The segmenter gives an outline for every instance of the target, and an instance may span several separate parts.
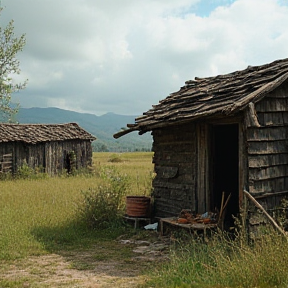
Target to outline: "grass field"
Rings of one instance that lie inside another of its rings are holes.
[[[153,152],[136,152],[134,153],[123,153],[119,154],[113,153],[94,153],[93,159],[94,167],[97,170],[99,166],[108,166],[112,165],[121,171],[121,173],[128,175],[131,180],[131,190],[128,194],[134,195],[149,194],[151,190],[151,182],[153,175],[153,167],[152,160]]]
[[[173,287],[184,288],[193,287],[222,288],[226,287],[249,288],[288,287],[288,242],[272,230],[252,245],[243,241],[246,237],[231,241],[223,235],[204,243],[196,239],[181,245],[177,242],[167,261],[159,263],[134,258],[133,245],[122,246],[117,239],[148,237],[147,240],[154,241],[151,234],[146,234],[141,231],[135,231],[127,225],[117,226],[103,230],[89,228],[79,219],[79,207],[83,202],[83,190],[96,189],[103,184],[100,174],[104,168],[113,167],[123,175],[127,175],[129,184],[127,195],[150,194],[153,167],[152,162],[153,153],[93,153],[93,173],[66,177],[62,176],[53,178],[6,180],[0,182],[0,287],[95,287],[139,287]]]
[[[130,153],[118,155],[122,162],[110,162],[111,158],[116,155],[109,153],[94,153],[93,158],[95,174],[94,176],[81,175],[73,177],[61,177],[30,180],[13,180],[1,182],[0,203],[0,259],[13,259],[30,255],[36,255],[47,253],[47,249],[57,245],[74,244],[83,239],[83,233],[88,231],[82,231],[77,225],[77,206],[81,201],[81,191],[86,190],[89,188],[97,187],[99,180],[97,172],[101,167],[111,165],[115,166],[124,174],[128,174],[131,179],[131,194],[140,193],[144,191],[152,169],[151,161],[152,157],[152,153]]]
[[[151,180],[152,162],[152,153],[125,153],[121,154],[103,153],[93,153],[93,173],[88,175],[79,175],[68,177],[63,176],[54,178],[6,180],[0,182],[0,278],[0,287],[21,287],[29,284],[29,287],[47,287],[33,274],[35,269],[41,275],[40,268],[30,259],[42,259],[42,257],[57,257],[54,255],[78,254],[73,259],[68,261],[72,267],[82,270],[89,269],[94,259],[107,259],[117,261],[125,260],[132,253],[124,248],[120,250],[113,239],[124,233],[130,233],[132,229],[126,227],[102,231],[93,230],[89,229],[79,221],[79,208],[83,201],[83,191],[96,188],[103,181],[99,177],[99,172],[104,167],[115,167],[122,175],[127,175],[132,188],[126,193],[131,194],[139,193],[144,194],[151,185],[146,183]],[[9,275],[12,266],[22,271],[25,265],[31,268],[30,277],[19,273],[10,277],[3,275]],[[82,259],[89,249],[93,249],[94,245],[107,248],[97,252],[93,251],[88,253],[90,258],[86,261]],[[51,266],[54,272],[56,263]],[[64,287],[60,280],[59,287]],[[77,256],[81,250],[81,257]],[[43,284],[37,286],[39,281]],[[58,287],[54,282],[53,287]],[[31,267],[27,263],[31,263]]]

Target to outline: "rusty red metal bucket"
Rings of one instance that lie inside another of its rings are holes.
[[[150,197],[142,196],[127,196],[126,199],[126,215],[132,217],[149,217],[150,213]]]

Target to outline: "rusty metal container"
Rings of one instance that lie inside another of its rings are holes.
[[[146,218],[150,216],[150,197],[144,196],[127,196],[126,199],[126,215],[132,217],[141,217]]]

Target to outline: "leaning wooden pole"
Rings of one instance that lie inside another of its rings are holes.
[[[276,222],[267,212],[263,207],[248,191],[244,190],[243,191],[246,197],[254,203],[256,207],[260,209],[269,220],[276,229],[283,235],[284,235],[287,240],[288,240],[288,238],[287,234]]]

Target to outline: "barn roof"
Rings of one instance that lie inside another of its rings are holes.
[[[134,124],[127,124],[128,129],[116,133],[113,137],[118,138],[130,132],[137,130],[142,134],[148,131],[173,124],[177,124],[193,120],[204,117],[220,115],[231,115],[241,110],[245,109],[250,102],[255,103],[261,99],[269,92],[273,90],[284,82],[288,77],[288,58],[279,60],[260,66],[248,66],[246,69],[223,75],[219,75],[214,77],[200,78],[197,77],[193,80],[186,81],[185,86],[181,87],[179,91],[171,94],[152,108],[136,119]]]
[[[0,123],[0,142],[11,142],[19,141],[31,144],[35,144],[41,142],[55,141],[74,140],[78,139],[81,140],[95,140],[96,138],[92,135],[84,130],[79,125],[75,123],[59,124],[12,124]]]

